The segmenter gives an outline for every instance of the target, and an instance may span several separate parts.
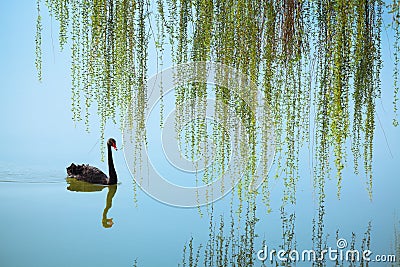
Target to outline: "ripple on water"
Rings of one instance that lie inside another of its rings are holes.
[[[61,183],[65,183],[66,173],[62,170],[46,169],[35,167],[17,166],[13,164],[4,163],[0,163],[0,183]]]

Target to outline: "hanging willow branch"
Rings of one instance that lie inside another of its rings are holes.
[[[42,20],[40,12],[40,0],[37,0],[37,12],[36,33],[35,43],[36,45],[35,49],[36,57],[35,62],[35,66],[37,70],[38,80],[41,81],[42,79],[42,52],[41,48],[42,44],[42,38],[41,34],[42,30],[42,24],[41,20]]]
[[[336,171],[338,194],[339,198],[350,139],[356,174],[359,169],[359,160],[362,156],[368,191],[372,195],[372,164],[375,123],[375,99],[380,96],[381,44],[381,32],[383,4],[380,0],[337,0],[300,1],[296,0],[265,1],[245,0],[156,0],[154,5],[146,0],[46,0],[45,2],[51,16],[59,22],[59,42],[62,49],[71,38],[72,60],[72,112],[74,121],[80,121],[83,112],[88,129],[91,106],[95,101],[101,124],[102,141],[107,121],[127,118],[129,123],[124,126],[137,129],[138,145],[146,138],[144,113],[147,106],[147,91],[145,87],[147,80],[150,42],[148,32],[155,27],[156,36],[155,45],[162,65],[163,55],[170,54],[174,64],[201,61],[216,61],[233,67],[249,77],[262,91],[265,102],[262,107],[263,116],[256,118],[250,114],[251,107],[235,95],[231,89],[218,86],[213,87],[217,103],[214,114],[220,124],[211,138],[217,147],[215,172],[224,172],[230,148],[239,150],[243,161],[248,162],[244,180],[238,183],[238,198],[246,197],[242,190],[254,177],[257,162],[260,158],[264,168],[264,198],[268,204],[268,137],[266,133],[272,124],[275,131],[277,176],[283,176],[285,187],[283,203],[296,203],[296,185],[299,178],[299,151],[303,144],[309,142],[310,119],[314,120],[315,136],[315,186],[323,186],[333,167]],[[189,118],[197,118],[184,138],[190,149],[186,155],[193,158],[206,152],[201,146],[207,138],[206,108],[207,86],[198,83],[176,88],[177,128]],[[399,79],[399,3],[395,0],[390,6],[395,34],[394,109],[397,115]],[[37,5],[36,67],[41,80],[41,31],[40,0]],[[248,87],[244,93],[257,105],[255,88]],[[225,130],[234,127],[241,135],[230,140]],[[243,128],[231,124],[230,116],[239,116]],[[216,173],[206,173],[203,178],[204,183],[210,182]],[[261,145],[257,140],[257,129],[261,129]],[[261,152],[256,150],[256,146],[261,146]],[[315,111],[315,117],[311,115],[310,110]],[[323,200],[324,190],[320,190]],[[235,147],[230,147],[231,140]]]
[[[399,123],[398,120],[398,104],[399,98],[400,76],[400,0],[393,0],[391,4],[388,7],[389,11],[392,15],[392,20],[391,25],[393,29],[394,33],[393,53],[394,57],[394,68],[393,72],[394,86],[394,96],[393,103],[395,116],[393,120],[393,125],[397,127]]]

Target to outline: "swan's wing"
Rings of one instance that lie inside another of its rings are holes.
[[[93,166],[87,165],[80,165],[70,164],[72,165],[67,168],[67,173],[69,177],[72,177],[77,179],[78,180],[86,181],[86,182],[98,184],[107,184],[108,178],[106,174],[105,174],[99,169]]]

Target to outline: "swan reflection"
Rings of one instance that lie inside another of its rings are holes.
[[[108,186],[108,191],[106,201],[106,206],[104,209],[102,219],[102,224],[104,228],[110,228],[114,224],[113,219],[114,218],[107,218],[107,215],[108,211],[112,206],[112,200],[117,190],[117,184]]]
[[[102,218],[102,224],[104,228],[109,228],[113,226],[114,222],[113,223],[113,218],[107,218],[107,214],[109,210],[112,206],[112,201],[114,196],[115,196],[117,189],[117,184],[107,186],[103,185],[92,184],[82,181],[80,181],[74,178],[66,178],[67,184],[68,182],[67,190],[75,192],[97,192],[101,191],[105,188],[108,188],[108,191],[106,199],[106,205],[103,211]]]

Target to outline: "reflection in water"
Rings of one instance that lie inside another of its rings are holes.
[[[112,206],[112,200],[117,190],[117,184],[108,186],[108,191],[106,201],[106,207],[105,207],[103,212],[102,223],[103,227],[108,228],[112,227],[114,223],[113,220],[113,218],[107,218],[107,215],[108,211]]]
[[[324,219],[325,213],[324,198],[319,198],[320,201],[318,207],[318,217],[316,221],[315,217],[312,222],[312,235],[313,250],[317,252],[317,257],[320,257],[319,253],[325,249],[327,249],[327,238],[329,237],[324,235]],[[325,266],[324,262],[320,262],[316,261],[318,262],[313,262],[312,266]],[[336,265],[338,265],[338,262],[336,262]],[[338,239],[338,236],[335,238]],[[338,231],[337,234],[335,235],[338,235]]]
[[[210,267],[219,266],[233,266],[237,267],[262,266],[294,266],[298,263],[302,266],[342,266],[367,267],[371,264],[362,258],[362,251],[371,250],[371,222],[368,223],[365,232],[358,234],[354,233],[346,239],[344,235],[338,229],[332,237],[326,232],[324,220],[325,208],[322,203],[317,208],[318,216],[313,223],[312,250],[316,253],[303,260],[302,251],[311,249],[297,243],[295,231],[296,221],[296,211],[286,206],[282,206],[280,211],[281,215],[282,243],[278,248],[285,253],[280,255],[285,260],[278,258],[277,251],[270,257],[274,245],[259,239],[260,235],[256,230],[256,224],[260,220],[256,215],[256,204],[254,199],[246,202],[247,206],[241,213],[231,207],[230,218],[216,215],[212,203],[209,215],[210,221],[208,238],[206,243],[196,245],[194,236],[190,238],[183,248],[183,257],[180,266],[187,266],[191,267],[200,266]],[[257,255],[259,248],[270,247],[267,252],[265,260],[261,260]],[[330,256],[326,253],[331,248],[338,252]],[[347,243],[341,250],[338,244],[340,240]],[[300,254],[293,254],[294,250]],[[395,246],[399,247],[398,240]],[[398,232],[396,238],[400,238]]]
[[[393,253],[398,261],[400,262],[400,219],[398,222],[397,219],[395,224],[394,231],[394,240],[393,249]]]
[[[67,189],[70,191],[79,192],[96,192],[101,191],[108,186],[103,185],[93,184],[78,180],[74,178],[66,178],[68,185]]]
[[[353,232],[350,240],[343,239],[343,235],[341,234],[339,229],[337,229],[335,239],[328,242],[329,234],[325,233],[325,225],[324,221],[325,211],[324,201],[320,201],[318,208],[318,219],[313,221],[313,235],[312,239],[313,243],[313,249],[316,253],[316,261],[313,261],[312,266],[322,267],[325,266],[332,266],[333,262],[336,266],[354,266],[365,267],[369,266],[369,262],[364,260],[361,253],[367,250],[371,250],[371,232],[372,226],[371,221],[369,221],[363,236],[359,238],[360,242],[357,246],[357,235]],[[327,260],[328,256],[321,254],[321,252],[330,250],[328,248],[339,249],[338,250],[338,254],[335,260],[333,261],[331,259]],[[345,245],[341,250],[336,247],[339,246],[341,240]],[[346,254],[350,251],[356,251],[360,254],[352,254],[354,253]],[[339,256],[341,251],[344,256]],[[320,260],[322,258],[325,260]]]
[[[279,248],[283,250],[289,255],[290,251],[295,250],[297,249],[296,245],[295,230],[295,220],[296,216],[295,211],[287,212],[284,205],[283,204],[280,210],[281,214],[282,230],[282,244]],[[291,266],[288,264],[294,262],[288,258],[289,259],[285,262],[285,266]],[[274,259],[275,265],[279,265],[279,261],[278,263],[275,257]]]
[[[256,224],[259,219],[256,216],[256,211],[255,198],[251,197],[245,204],[246,208],[239,207],[235,209],[231,206],[229,220],[222,215],[215,217],[213,203],[210,204],[210,210],[208,214],[210,220],[209,225],[208,241],[204,244],[199,244],[196,248],[193,236],[185,246],[184,244],[182,261],[180,266],[187,266],[191,267],[198,266],[212,267],[217,266],[239,266],[247,267],[256,265],[255,258],[255,239],[257,236],[255,229]]]
[[[101,191],[105,188],[107,187],[108,191],[106,201],[106,205],[103,211],[102,218],[102,224],[104,228],[109,228],[113,226],[114,222],[113,223],[113,218],[107,218],[107,214],[109,210],[112,206],[112,201],[115,194],[117,190],[117,184],[107,186],[103,185],[101,185],[93,184],[82,181],[77,180],[74,178],[66,178],[68,185],[67,189],[70,191],[79,192],[97,192]]]

